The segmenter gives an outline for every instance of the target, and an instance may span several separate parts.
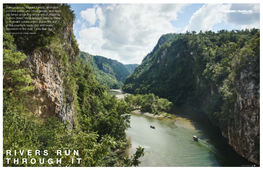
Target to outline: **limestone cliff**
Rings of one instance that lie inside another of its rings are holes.
[[[223,136],[227,138],[229,145],[233,147],[236,152],[240,155],[248,159],[250,161],[259,164],[259,146],[260,120],[259,115],[260,111],[259,92],[259,84],[253,79],[253,75],[259,77],[259,73],[251,71],[244,70],[240,76],[240,80],[237,81],[235,88],[237,96],[235,103],[234,116],[234,122],[228,126],[227,131],[223,131]]]
[[[236,95],[233,108],[229,109],[229,119],[223,121],[227,124],[225,128],[221,128],[222,134],[228,140],[228,144],[240,155],[245,158],[249,161],[259,165],[260,164],[259,159],[260,150],[259,149],[260,127],[260,103],[259,82],[254,78],[259,76],[259,72],[255,71],[259,69],[259,65],[254,65],[254,67],[247,70],[243,70],[240,74],[239,78],[235,82],[234,86],[234,90]],[[217,95],[221,93],[221,87],[217,88],[212,86],[208,89],[211,89],[209,94],[206,94],[206,100],[204,100],[201,110],[206,113],[206,108],[213,102],[213,98]],[[212,121],[215,126],[220,126],[217,115],[218,117],[219,113],[217,112],[212,113],[214,114],[209,115],[210,120]],[[197,78],[197,82],[195,83],[199,86],[202,86],[202,82]]]
[[[47,118],[55,116],[59,118],[63,122],[69,120],[72,124],[73,122],[72,116],[73,110],[72,104],[73,98],[69,95],[64,92],[63,81],[63,67],[60,66],[60,63],[53,54],[46,49],[42,49],[42,52],[35,52],[31,55],[27,55],[27,60],[28,68],[32,71],[33,75],[34,73],[33,80],[35,88],[34,92],[31,94],[37,102],[38,108],[35,113],[44,118]]]
[[[68,62],[66,63],[71,64],[75,61],[79,54],[79,50],[76,45],[76,41],[73,34],[73,20],[69,21],[65,21],[62,17],[62,27],[60,31],[54,40],[44,47],[39,48],[28,54],[26,60],[23,64],[33,73],[33,82],[36,89],[30,94],[36,101],[37,108],[34,108],[33,112],[36,113],[43,118],[49,118],[55,116],[59,118],[62,123],[69,121],[72,128],[74,124],[73,116],[74,110],[73,100],[74,102],[74,97],[68,92],[64,82],[65,77],[65,73],[67,68],[63,62]],[[76,48],[72,49],[75,44]],[[64,59],[60,59],[63,57],[64,55]],[[56,51],[61,50],[58,52]]]
[[[242,59],[236,64],[240,69],[235,71],[235,78],[233,81],[233,93],[235,96],[234,101],[234,105],[229,108],[229,120],[226,120],[227,124],[226,128],[221,128],[223,136],[228,139],[228,142],[238,154],[250,161],[256,164],[260,164],[259,160],[260,149],[259,145],[260,131],[260,95],[259,72],[259,47],[254,45],[254,50],[257,57],[252,57],[247,54],[237,53],[237,56],[240,58],[244,57],[245,61],[242,65]],[[257,44],[258,40],[252,39],[253,44]],[[221,88],[217,91],[222,94]]]

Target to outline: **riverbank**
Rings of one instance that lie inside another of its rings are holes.
[[[143,112],[139,110],[134,110],[130,112],[132,113],[140,115],[143,115],[148,117],[157,118],[164,118],[164,116],[162,115],[152,114],[148,112]]]
[[[179,117],[178,117],[174,115],[173,114],[171,119],[163,117],[165,116],[163,115],[152,114],[148,112],[143,112],[139,110],[134,110],[132,111],[131,112],[131,113],[139,115],[143,115],[148,117],[162,119],[162,120],[165,119],[172,122],[177,126],[179,126],[188,130],[190,130],[196,133],[197,131],[194,126],[192,121],[187,118]]]
[[[110,89],[109,91],[120,92],[118,93],[126,94],[120,89]]]
[[[128,94],[119,89],[111,89],[107,92],[109,93],[107,94],[114,95],[119,99],[124,99],[124,97]]]

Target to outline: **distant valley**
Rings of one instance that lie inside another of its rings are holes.
[[[127,76],[128,76],[133,72],[135,68],[139,64],[123,64],[115,60],[109,59],[105,57],[99,56],[94,56],[90,54],[85,52],[81,52],[80,55],[80,59],[81,59],[85,62],[89,63],[93,70],[96,79],[100,84],[109,89],[118,89],[122,88],[124,82]]]

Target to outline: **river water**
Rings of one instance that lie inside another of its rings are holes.
[[[219,129],[211,124],[207,117],[190,109],[182,107],[173,107],[170,112],[172,114],[172,119],[159,119],[148,117],[143,115],[131,114],[131,120],[130,127],[126,132],[128,142],[132,145],[122,154],[130,156],[135,153],[138,146],[145,148],[145,153],[144,157],[140,158],[141,163],[140,167],[167,167],[171,166],[176,167],[203,167],[226,166],[251,166],[252,164],[236,154],[234,150],[228,145],[226,139],[222,137]],[[117,90],[110,90],[108,93],[122,99],[125,94]],[[192,139],[193,134],[194,135],[198,136],[199,140],[197,142]],[[155,129],[151,129],[150,125],[155,126]]]

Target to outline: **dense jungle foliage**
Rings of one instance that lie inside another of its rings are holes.
[[[69,5],[63,4],[62,5],[56,4],[62,12],[62,20],[64,24],[58,23],[56,32],[51,33],[41,32],[37,33],[37,37],[15,36],[7,33],[4,24],[3,33],[3,133],[3,166],[104,166],[138,166],[140,162],[138,158],[144,155],[144,149],[140,147],[137,148],[137,152],[130,158],[127,157],[121,158],[116,154],[115,149],[124,149],[127,145],[125,137],[125,129],[129,127],[128,104],[123,100],[118,100],[113,96],[107,94],[105,88],[96,81],[92,69],[89,65],[80,59],[75,57],[79,55],[79,49],[73,33],[71,43],[63,47],[63,40],[62,30],[74,21],[74,14]],[[29,104],[32,108],[35,104],[34,100],[29,94],[34,90],[33,79],[33,74],[27,67],[23,67],[23,63],[26,59],[28,54],[43,49],[50,50],[63,67],[64,73],[64,78],[63,85],[67,94],[71,94],[74,98],[74,129],[69,128],[69,123],[61,124],[56,117],[45,119],[38,116],[27,107]],[[56,155],[56,150],[78,150],[80,155],[60,156]],[[27,155],[13,154],[15,150],[19,153],[19,150],[32,150],[32,156]],[[42,154],[44,150],[48,150],[47,156],[33,154],[39,149]],[[54,160],[62,158],[62,164],[56,164]],[[51,165],[46,161],[51,157],[54,161]],[[5,152],[10,149],[13,155],[9,156]],[[28,159],[27,164],[22,163],[22,158]],[[35,164],[29,163],[32,158],[36,160]],[[70,58],[74,58],[75,62],[69,63]],[[76,158],[81,158],[80,164],[77,163]],[[14,165],[14,159],[19,159],[18,163]],[[4,22],[5,20],[5,7],[8,5],[4,5]],[[11,158],[8,165],[6,158]],[[70,160],[74,158],[75,160],[74,165]],[[39,45],[36,41],[39,41]]]
[[[138,109],[142,111],[143,112],[148,112],[152,114],[163,115],[164,117],[171,118],[171,115],[168,113],[166,112],[169,112],[173,104],[169,101],[167,99],[161,98],[160,98],[152,93],[148,94],[142,95],[138,94],[135,95],[131,94],[126,95],[124,99],[129,106],[130,108],[128,109],[132,110],[136,110]]]
[[[125,81],[123,88],[124,91],[136,94],[144,94],[153,93],[158,96],[172,101],[174,105],[187,105],[203,111],[222,129],[226,128],[227,124],[233,117],[234,103],[236,99],[236,92],[235,88],[241,75],[241,72],[250,72],[254,78],[255,84],[259,84],[259,49],[260,33],[258,29],[235,30],[231,31],[223,30],[216,32],[209,31],[196,33],[195,31],[178,35],[171,41],[162,42],[162,44],[154,53],[143,60],[142,64],[136,67],[134,71]]]
[[[93,56],[87,53],[83,52],[81,52],[80,57],[82,59],[90,64],[93,70],[96,80],[102,85],[108,89],[120,89],[123,85],[123,83],[127,76],[128,76],[133,72],[135,68],[139,64],[125,64],[125,65],[115,60],[113,60],[100,56]]]

